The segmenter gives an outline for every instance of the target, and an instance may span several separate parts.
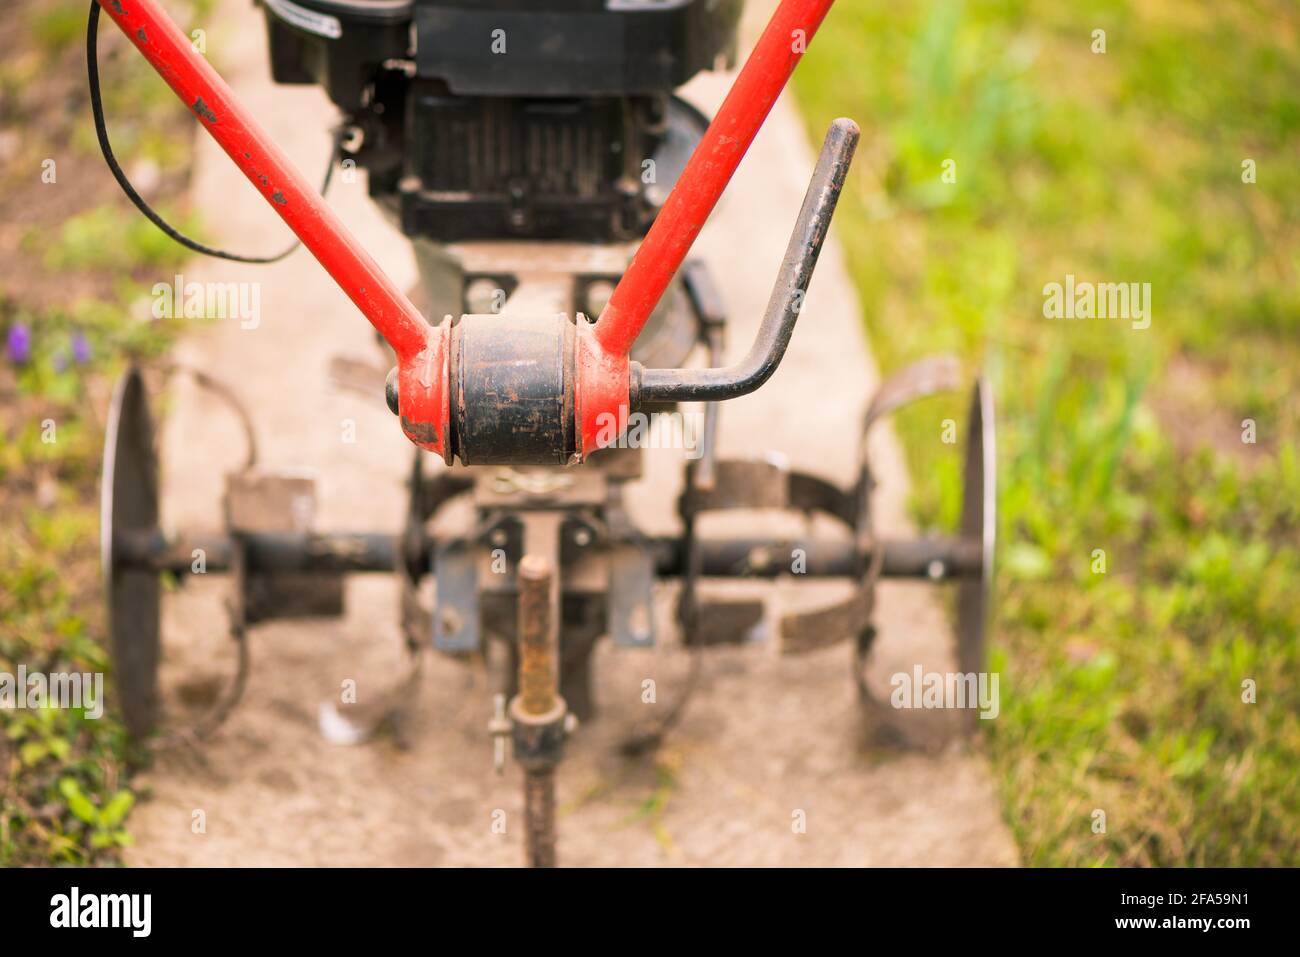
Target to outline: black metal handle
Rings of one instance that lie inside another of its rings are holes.
[[[719,368],[689,369],[644,369],[636,362],[631,363],[632,392],[636,402],[725,400],[748,394],[763,385],[781,362],[803,304],[803,300],[860,136],[859,127],[851,119],[839,118],[829,128],[757,336],[747,356],[735,365]]]

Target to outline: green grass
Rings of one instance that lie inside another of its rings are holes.
[[[157,268],[177,261],[177,243],[142,216],[124,218],[119,202],[113,201],[78,214],[65,221],[53,235],[34,230],[24,242],[25,247],[39,254],[42,264],[49,270],[103,270],[126,274],[152,267],[156,274]],[[178,222],[163,209],[160,214],[184,233],[195,228],[193,222]]]
[[[80,9],[77,4],[63,3],[45,7],[36,7],[27,15],[27,29],[47,55],[58,55],[84,38],[88,11]]]
[[[5,36],[23,43],[18,49],[0,49],[0,111],[9,129],[21,132],[17,158],[0,172],[6,214],[28,224],[7,274],[24,278],[23,293],[0,289],[0,672],[108,672],[110,710],[97,720],[80,709],[0,709],[0,867],[46,864],[114,864],[130,840],[128,815],[137,797],[131,771],[144,756],[129,740],[112,710],[112,677],[104,644],[103,600],[99,569],[97,491],[105,398],[127,360],[160,356],[175,337],[178,323],[153,321],[135,314],[153,282],[184,262],[185,252],[139,216],[100,165],[89,110],[81,45],[88,6],[81,0],[15,0],[13,13],[27,28]],[[105,98],[115,150],[127,169],[147,158],[168,173],[155,200],[170,216],[192,151],[193,121],[186,110],[106,18],[99,37]],[[2,349],[15,326],[30,331],[31,356],[16,363]],[[46,156],[59,160],[58,185],[38,183],[32,173]],[[211,3],[190,4],[200,25]],[[177,221],[191,230],[182,208]]]
[[[163,351],[173,331],[163,324],[145,324],[129,318],[124,310],[88,299],[67,309],[34,313],[0,298],[0,334],[20,324],[34,331],[31,359],[0,372],[0,385],[12,398],[0,420],[0,510],[6,518],[0,531],[0,672],[15,676],[20,666],[43,673],[111,673],[103,645],[102,597],[97,553],[98,517],[95,494],[102,448],[101,424],[93,393],[120,373],[125,357],[145,358]],[[52,863],[78,864],[113,861],[115,850],[130,842],[122,823],[135,800],[128,781],[132,748],[112,711],[96,719],[81,709],[0,710],[0,866]],[[77,363],[71,344],[74,335],[84,338],[90,357]]]
[[[1027,863],[1058,865],[1155,864],[1300,865],[1300,640],[1300,414],[1294,389],[1300,358],[1300,11],[1285,2],[1212,5],[1181,3],[926,2],[912,5],[840,0],[796,73],[795,89],[814,138],[835,115],[853,115],[865,130],[858,163],[837,216],[874,350],[887,371],[929,352],[951,350],[994,375],[999,405],[1001,544],[993,668],[1003,673],[1003,712],[985,734],[1009,821]],[[960,503],[957,455],[938,439],[943,417],[961,415],[959,401],[935,400],[903,412],[897,423],[915,475],[914,509],[923,524],[952,528]],[[1043,286],[1069,273],[1085,280],[1151,282],[1153,322],[1145,331],[1115,319],[1045,319]],[[1255,420],[1258,442],[1242,443],[1242,422]],[[1106,53],[1091,52],[1094,29],[1106,30]],[[1245,159],[1255,162],[1257,182],[1241,181]],[[1247,678],[1258,688],[1255,704],[1241,700]],[[956,183],[941,178],[946,159],[956,161]],[[1106,571],[1093,572],[1094,549],[1105,550]],[[1106,833],[1092,830],[1096,809],[1106,811]]]

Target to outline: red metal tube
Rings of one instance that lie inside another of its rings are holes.
[[[685,257],[834,0],[782,0],[720,108],[596,323],[594,333],[601,350],[610,355],[626,355]]]
[[[446,328],[429,325],[416,308],[357,241],[314,188],[302,176],[237,99],[229,87],[155,0],[99,0],[102,10],[110,16],[278,214],[398,354],[402,428],[417,445],[446,455]]]

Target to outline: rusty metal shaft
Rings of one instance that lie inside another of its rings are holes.
[[[537,868],[554,868],[556,864],[555,793],[555,775],[553,769],[527,771],[525,775],[526,866]]]
[[[557,678],[556,649],[552,634],[553,626],[551,608],[552,575],[550,561],[540,556],[527,554],[520,562],[518,573],[519,690],[523,712],[539,716],[549,713],[555,707]]]
[[[525,771],[525,795],[526,864],[531,867],[556,867],[555,772],[562,742],[565,705],[558,693],[558,583],[554,576],[552,559],[545,556],[558,557],[558,543],[551,523],[535,527],[531,545],[535,548],[544,541],[547,548],[523,556],[518,569],[518,599],[519,693],[514,710],[516,753]]]

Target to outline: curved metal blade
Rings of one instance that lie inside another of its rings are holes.
[[[979,379],[973,390],[969,420],[964,475],[963,500],[960,533],[962,537],[979,540],[982,552],[982,570],[979,578],[963,578],[959,586],[957,602],[957,651],[959,668],[964,673],[980,672],[987,667],[987,635],[993,592],[997,515],[995,417],[992,390],[987,380]]]
[[[160,656],[160,583],[157,571],[128,567],[119,560],[113,543],[126,536],[145,535],[158,531],[158,475],[153,440],[153,429],[140,371],[132,366],[117,383],[109,409],[101,486],[101,561],[105,585],[110,646],[116,688],[126,726],[133,735],[142,736],[152,729],[158,717],[158,671]]]
[[[862,430],[865,435],[877,420],[892,413],[904,405],[941,392],[955,391],[960,388],[963,376],[962,365],[957,357],[945,353],[920,359],[899,370],[882,383],[873,395],[866,414]]]

